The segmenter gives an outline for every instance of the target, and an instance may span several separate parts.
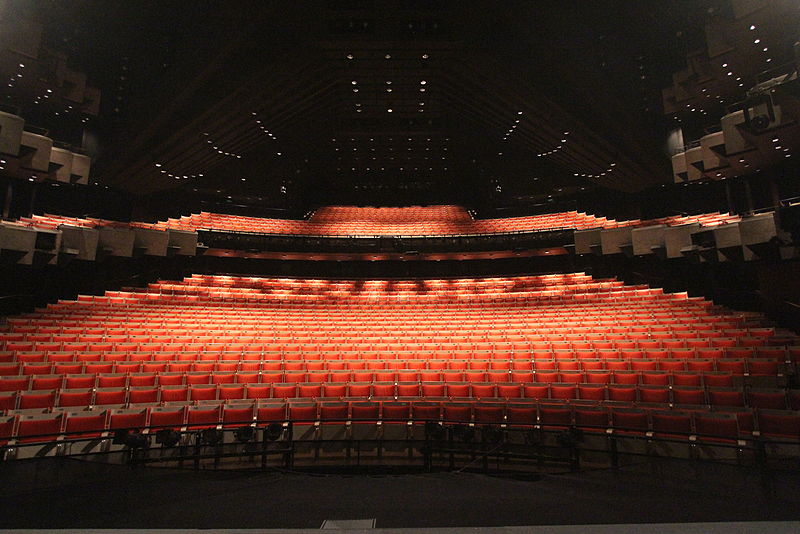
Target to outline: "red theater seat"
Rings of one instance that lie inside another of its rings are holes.
[[[18,423],[16,434],[18,441],[22,443],[42,442],[51,441],[61,434],[64,419],[62,414],[43,414],[39,415],[29,415],[21,416]]]
[[[106,428],[109,413],[106,411],[100,412],[72,412],[67,414],[66,418],[64,431],[68,440],[77,438],[82,439],[100,437]]]

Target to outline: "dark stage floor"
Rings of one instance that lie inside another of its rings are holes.
[[[377,528],[636,523],[660,523],[716,521],[800,520],[800,479],[796,472],[778,471],[764,472],[749,468],[661,459],[643,459],[641,463],[626,468],[522,479],[466,473],[354,475],[271,472],[201,472],[155,468],[137,468],[92,464],[68,460],[19,461],[0,464],[0,529],[21,528],[317,528],[327,519],[374,519]]]

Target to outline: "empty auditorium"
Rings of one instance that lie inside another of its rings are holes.
[[[321,529],[363,533],[726,533],[800,533],[800,4],[792,0],[679,0],[572,2],[465,0],[0,0],[0,530],[7,532],[303,532]]]

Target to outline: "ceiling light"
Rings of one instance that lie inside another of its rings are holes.
[[[749,29],[752,31],[756,29],[756,26],[755,25],[751,25]]]
[[[387,111],[388,112],[390,113],[394,111],[393,110],[392,108],[388,108]]]
[[[357,83],[358,82],[354,80],[352,81],[351,82],[352,85],[356,85]]]
[[[383,57],[388,60],[389,59],[391,59],[391,55],[389,54],[387,54]]]
[[[423,54],[422,57],[422,59],[428,59],[429,55],[428,57],[428,54]]]
[[[351,54],[347,54],[346,58],[349,60],[351,60],[355,57]]]

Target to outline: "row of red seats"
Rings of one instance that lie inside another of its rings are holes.
[[[156,404],[274,398],[288,399],[299,398],[421,398],[510,399],[514,398],[607,401],[614,401],[633,405],[638,403],[674,405],[745,406],[772,409],[800,409],[800,395],[794,390],[757,388],[707,387],[652,385],[548,383],[462,383],[428,382],[397,383],[389,382],[329,383],[278,383],[163,385],[93,388],[23,390],[0,393],[0,411],[21,410],[45,410],[57,407],[85,407],[107,405]]]
[[[581,358],[574,353],[565,352],[561,355],[549,353],[540,357],[520,354],[513,358],[493,359],[425,359],[416,353],[409,354],[407,359],[404,354],[346,354],[336,353],[328,357],[323,353],[271,355],[259,353],[57,353],[20,353],[6,361],[0,361],[0,376],[23,374],[47,374],[51,372],[71,372],[63,369],[102,368],[107,364],[150,371],[169,370],[276,370],[299,371],[385,370],[433,371],[440,370],[462,371],[547,370],[574,371],[627,370],[640,371],[662,370],[673,371],[696,370],[712,371],[719,370],[755,374],[773,374],[792,362],[769,355],[748,358],[734,357],[703,358],[691,357],[656,357],[634,358],[621,353],[605,358],[591,357]]]
[[[654,359],[681,358],[766,357],[783,360],[791,354],[795,354],[798,349],[781,346],[767,346],[767,338],[710,338],[689,340],[647,341],[548,342],[511,343],[507,348],[489,349],[470,349],[455,343],[451,346],[432,344],[420,348],[389,343],[375,344],[367,342],[350,344],[298,343],[294,340],[286,344],[277,343],[133,343],[129,342],[69,343],[0,341],[0,361],[43,361],[52,356],[59,358],[80,354],[113,354],[117,356],[127,354],[218,354],[235,356],[263,354],[265,358],[324,359],[352,359],[361,354],[370,354],[369,358],[392,359],[399,356],[409,359],[531,359],[569,358],[586,359],[646,358]]]
[[[28,351],[126,351],[130,352],[164,350],[181,351],[252,351],[353,350],[345,348],[350,345],[361,350],[419,351],[473,351],[578,350],[622,348],[663,349],[747,346],[757,347],[768,345],[775,335],[753,329],[685,330],[650,332],[612,332],[584,334],[568,337],[562,334],[525,335],[509,333],[505,335],[458,336],[437,332],[430,332],[426,342],[411,341],[403,342],[397,337],[391,337],[366,330],[316,332],[291,334],[274,331],[270,334],[255,335],[244,328],[240,330],[205,330],[203,335],[195,335],[178,327],[166,328],[166,332],[175,331],[176,335],[162,334],[151,336],[135,333],[143,330],[131,329],[127,331],[111,328],[96,334],[66,335],[51,335],[24,331],[34,327],[11,326],[11,331],[0,337],[3,350]],[[425,332],[408,332],[409,336]],[[164,329],[155,324],[152,329]],[[90,332],[99,330],[87,327]]]
[[[321,207],[314,211],[309,220],[320,222],[337,222],[343,220],[359,220],[379,222],[408,222],[431,221],[454,222],[472,221],[472,217],[463,207],[452,205],[434,205],[430,206],[380,207],[332,206]]]
[[[23,374],[48,374],[54,372],[71,372],[63,369],[99,368],[105,364],[113,364],[122,368],[152,371],[175,370],[241,370],[332,371],[353,370],[461,371],[548,370],[573,371],[627,370],[638,371],[668,370],[728,371],[743,374],[774,374],[785,367],[784,353],[779,357],[768,355],[747,358],[737,357],[698,358],[691,352],[689,357],[637,357],[626,355],[625,350],[605,358],[592,357],[577,358],[575,353],[565,352],[561,355],[549,353],[540,357],[520,354],[513,358],[493,359],[425,359],[415,352],[406,357],[402,354],[346,354],[336,353],[327,359],[324,354],[281,354],[267,355],[260,353],[75,353],[20,353],[6,361],[0,361],[0,376]]]
[[[592,331],[569,334],[561,332],[550,333],[546,325],[533,325],[523,328],[511,328],[504,334],[471,335],[473,325],[467,323],[460,335],[452,330],[433,330],[425,342],[401,341],[397,334],[390,336],[372,329],[355,327],[346,329],[314,330],[305,332],[293,331],[279,323],[270,331],[248,331],[248,325],[230,325],[226,328],[211,328],[200,333],[189,330],[190,325],[142,324],[119,329],[115,324],[97,328],[98,318],[89,322],[64,328],[74,329],[69,333],[53,334],[41,331],[47,326],[11,324],[0,338],[3,343],[52,343],[37,350],[58,350],[58,343],[78,344],[83,343],[166,343],[173,345],[196,343],[200,349],[207,343],[212,350],[227,343],[252,344],[267,344],[277,342],[285,344],[300,343],[344,344],[351,343],[388,345],[401,351],[405,347],[432,348],[454,348],[460,344],[466,345],[465,350],[478,348],[488,350],[510,345],[521,350],[528,348],[549,349],[611,348],[611,345],[594,345],[605,341],[620,342],[651,343],[644,348],[706,347],[710,345],[712,339],[761,339],[761,345],[775,335],[773,330],[756,328],[726,328],[729,323],[710,323],[672,328],[656,329],[633,327],[627,329],[610,327],[604,331],[597,327]],[[165,329],[167,333],[154,336],[136,333],[149,329]],[[474,329],[503,327],[500,324],[474,325]],[[11,350],[34,350],[34,346],[16,345]],[[404,334],[409,335],[424,333],[409,328]],[[526,328],[539,328],[538,333],[526,333]],[[331,341],[316,339],[324,336],[333,337]],[[176,342],[169,332],[174,332],[179,338]],[[87,350],[75,346],[72,350]],[[83,329],[83,333],[77,334],[76,329]],[[121,350],[135,350],[134,346]],[[304,326],[301,321],[295,328]],[[255,346],[252,350],[264,350]]]
[[[48,321],[54,324],[66,323],[63,334],[48,333],[48,326],[41,324],[30,325],[15,323],[9,325],[0,338],[7,342],[48,342],[57,343],[102,342],[105,335],[109,342],[147,342],[149,337],[154,342],[167,342],[173,335],[188,339],[201,338],[198,342],[212,342],[211,336],[226,338],[243,338],[253,343],[267,343],[274,340],[292,344],[294,338],[304,342],[313,342],[315,337],[333,336],[331,343],[357,342],[359,338],[366,337],[368,343],[393,343],[399,346],[414,344],[433,346],[437,344],[482,343],[491,349],[493,343],[541,343],[613,341],[629,340],[636,341],[682,341],[703,338],[769,338],[775,335],[774,330],[758,328],[736,328],[731,326],[734,322],[700,321],[685,317],[671,319],[659,327],[637,326],[621,327],[605,324],[591,328],[574,326],[578,331],[568,332],[565,326],[556,328],[556,318],[549,324],[528,323],[523,326],[511,326],[496,322],[477,323],[462,317],[464,329],[459,332],[451,325],[431,326],[430,339],[424,342],[403,341],[403,336],[420,334],[422,329],[407,326],[398,328],[402,333],[387,334],[365,325],[347,324],[354,320],[344,317],[330,318],[344,323],[340,328],[315,328],[306,318],[299,318],[292,329],[285,316],[276,319],[274,328],[268,330],[249,324],[213,324],[209,321],[209,329],[203,332],[197,332],[189,317],[176,325],[158,321],[144,322],[131,317],[131,323],[123,323],[122,318],[96,317],[83,321],[54,318]],[[136,333],[150,329],[165,329],[166,333],[151,336]],[[505,328],[506,332],[496,334],[485,331],[492,328]],[[385,318],[373,317],[377,321],[386,322]],[[298,330],[307,326],[307,330]]]
[[[238,374],[247,375],[260,374],[260,381],[301,383],[306,382],[384,381],[391,382],[443,381],[450,382],[527,382],[532,381],[606,384],[611,383],[637,383],[641,375],[648,380],[664,383],[679,380],[695,380],[692,375],[726,375],[732,377],[752,376],[775,377],[783,374],[784,366],[768,360],[729,360],[688,360],[686,366],[664,367],[658,369],[654,367],[632,368],[631,362],[620,360],[613,366],[600,369],[570,369],[563,367],[559,370],[547,368],[532,370],[497,370],[387,369],[328,370],[280,369],[283,365],[279,362],[227,362],[202,364],[185,362],[135,363],[96,363],[41,365],[33,364],[24,366],[12,374],[13,368],[0,367],[6,374],[0,374],[0,387],[8,381],[42,380],[76,375],[117,374],[186,374],[188,380],[202,380],[203,376],[215,376],[214,381]]]
[[[119,429],[155,432],[161,429],[188,431],[206,428],[234,428],[244,426],[291,422],[298,425],[317,423],[321,425],[349,422],[356,425],[398,424],[407,429],[409,421],[416,426],[429,422],[488,425],[505,425],[509,428],[539,426],[546,429],[580,428],[610,436],[636,436],[682,440],[691,443],[716,442],[726,438],[739,446],[738,440],[771,439],[796,442],[800,439],[800,412],[763,409],[754,412],[744,408],[730,410],[637,408],[563,402],[493,403],[446,402],[368,402],[351,402],[331,402],[259,403],[131,409],[111,409],[83,412],[62,412],[34,415],[13,415],[0,419],[0,444],[17,443],[33,443],[57,439],[102,438]]]
[[[741,376],[728,371],[699,370],[691,371],[630,371],[626,370],[574,372],[524,371],[501,371],[476,374],[465,372],[419,372],[411,370],[403,370],[387,372],[365,371],[346,371],[316,372],[246,369],[231,367],[201,370],[195,366],[190,369],[182,367],[162,367],[152,370],[119,365],[103,367],[102,372],[84,368],[60,370],[65,371],[79,370],[84,372],[0,376],[0,391],[10,391],[30,389],[50,389],[82,387],[105,387],[123,385],[159,385],[246,383],[284,383],[301,384],[312,383],[371,382],[408,383],[412,382],[487,383],[555,382],[579,384],[637,384],[698,386],[703,385],[729,386],[741,381]]]
[[[571,372],[491,371],[478,375],[461,372],[419,372],[411,370],[402,370],[390,372],[358,371],[304,372],[260,371],[256,369],[242,369],[234,366],[210,369],[168,367],[152,370],[119,365],[112,367],[105,367],[101,373],[86,372],[86,368],[56,369],[63,371],[77,370],[83,372],[0,376],[0,391],[11,391],[31,389],[47,389],[136,385],[153,385],[248,383],[296,383],[387,382],[396,383],[422,382],[513,383],[537,381],[583,384],[596,384],[709,385],[726,386],[733,385],[741,376],[728,371],[603,371]]]

